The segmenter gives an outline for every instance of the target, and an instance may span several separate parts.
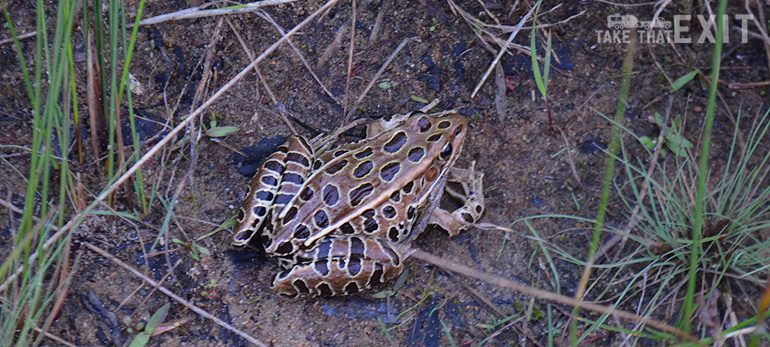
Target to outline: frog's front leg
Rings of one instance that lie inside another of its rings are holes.
[[[454,191],[447,184],[444,189],[446,194],[463,203],[463,206],[451,212],[440,208],[435,208],[432,213],[428,222],[430,224],[436,225],[445,230],[453,237],[465,230],[480,219],[485,207],[484,205],[483,186],[483,172],[475,171],[475,162],[472,162],[468,169],[449,167],[447,181],[459,184],[462,188],[463,192]]]
[[[277,214],[296,194],[303,181],[307,177],[313,155],[312,149],[304,138],[297,136],[292,136],[272,154],[266,159],[252,179],[245,199],[239,213],[238,223],[234,229],[232,244],[236,246],[246,246],[253,237],[261,232],[264,244],[269,244],[274,237],[272,230],[271,211]]]
[[[311,250],[301,254],[296,255],[294,265],[276,275],[272,285],[273,290],[280,294],[291,296],[342,296],[358,292],[397,277],[403,271],[403,257],[398,249],[386,240],[358,236],[336,235],[321,239],[319,245]]]

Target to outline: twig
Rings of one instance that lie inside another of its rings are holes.
[[[157,286],[153,286],[153,289],[146,295],[144,297],[141,302],[137,306],[132,315],[138,313],[139,309],[143,307],[152,296],[155,292],[157,290],[161,287],[163,283],[176,269],[180,265],[183,260],[179,258],[170,270],[157,282]]]
[[[623,4],[610,1],[606,0],[591,0],[593,1],[607,4],[620,7],[636,7],[649,6],[653,6],[657,4],[657,1],[648,2],[644,3],[632,4]]]
[[[99,158],[99,150],[100,144],[106,147],[106,125],[104,115],[103,105],[100,101],[102,97],[100,68],[95,57],[96,53],[93,33],[91,30],[91,35],[88,35],[89,39],[86,43],[87,54],[86,69],[87,73],[86,84],[90,127],[92,146],[92,157]]]
[[[460,279],[458,279],[456,275],[449,271],[445,271],[445,273],[462,285],[466,290],[483,303],[493,312],[502,318],[509,315],[501,310],[498,306],[491,302],[488,298],[484,296],[464,281]],[[514,326],[514,330],[515,329],[526,336],[533,344],[539,347],[543,346],[531,335],[530,331],[518,326]],[[508,326],[502,328],[488,337],[486,338],[488,339],[493,337],[509,327]],[[514,321],[520,321],[523,317],[519,318]]]
[[[696,338],[678,329],[663,322],[657,320],[614,308],[565,296],[542,290],[520,283],[488,274],[434,255],[418,249],[411,249],[411,256],[415,258],[439,267],[445,270],[450,271],[486,282],[490,284],[509,289],[522,294],[558,303],[598,312],[604,314],[614,315],[622,319],[640,322],[667,333],[673,334],[689,341],[697,341]]]
[[[321,55],[316,65],[316,69],[319,70],[323,68],[326,64],[331,56],[336,52],[342,43],[343,38],[345,33],[347,29],[347,22],[339,27],[336,32],[334,40],[326,47],[324,51]]]
[[[384,0],[380,3],[380,7],[373,26],[370,32],[369,43],[371,46],[376,42],[379,31],[382,26],[382,22],[385,14],[386,14],[390,4],[393,0]]]
[[[37,33],[35,30],[31,32],[19,35],[17,35],[17,39],[20,40],[26,39],[28,38],[35,37]],[[0,41],[0,45],[2,45],[14,42],[14,38],[9,38],[1,40]]]
[[[521,322],[525,317],[522,316],[509,322],[504,326],[497,330],[485,339],[485,340],[489,341],[490,340],[497,336],[515,324]]]
[[[153,24],[157,24],[168,21],[199,18],[204,17],[250,12],[258,10],[262,7],[289,3],[297,0],[263,0],[247,4],[244,4],[242,8],[230,9],[224,9],[202,10],[211,3],[196,7],[191,8],[171,13],[148,18],[139,22],[139,26]],[[17,35],[17,39],[21,40],[37,36],[36,30],[28,33]],[[14,38],[0,39],[0,45],[2,45],[14,42]],[[127,25],[128,29],[133,27],[133,23]]]
[[[58,316],[62,306],[65,303],[69,289],[75,274],[78,272],[80,262],[83,252],[78,252],[73,264],[71,271],[67,268],[69,264],[69,260],[71,248],[71,243],[72,239],[70,238],[63,251],[67,260],[59,277],[59,286],[56,290],[58,293],[56,300],[48,316],[45,321],[42,330],[43,334],[48,337],[48,330],[56,317]],[[65,278],[62,282],[61,278]]]
[[[539,30],[567,23],[576,18],[586,13],[588,11],[584,10],[577,13],[557,22],[551,23],[544,23],[535,25],[535,28]],[[500,25],[484,24],[484,26],[488,28],[492,28],[500,30],[500,34],[502,34],[514,31],[516,27],[508,25]],[[558,5],[553,8],[547,11],[540,13],[540,16],[544,15],[548,13],[561,6],[562,5]],[[520,28],[523,30],[531,30],[533,26],[524,26]]]
[[[498,120],[501,124],[507,117],[506,109],[508,108],[506,97],[506,92],[505,75],[503,69],[501,65],[495,65],[495,95],[494,102],[496,110],[498,116]]]
[[[760,23],[766,23],[764,16],[764,11],[763,6],[761,1],[758,1],[757,4],[758,9],[759,19],[754,15],[750,8],[750,4],[748,0],[744,1],[744,7],[749,14],[751,19],[757,28],[761,36],[764,43],[764,48],[766,55],[766,59],[770,59],[770,35],[769,37],[765,26]],[[768,60],[768,66],[770,69],[770,60]]]
[[[571,144],[568,139],[566,134],[565,133],[562,129],[559,129],[560,132],[567,148],[566,153],[567,151],[568,161],[569,165],[573,175],[577,182],[578,186],[582,185],[580,178],[575,165],[574,159],[572,155],[571,148]]]
[[[141,279],[181,304],[205,318],[209,319],[228,330],[240,336],[251,343],[258,346],[266,347],[267,346],[250,335],[234,327],[193,304],[178,296],[168,289],[160,285],[140,272],[107,252],[96,246],[86,242],[84,246],[104,257],[110,260],[116,264],[132,273]]]
[[[191,8],[167,14],[157,16],[145,19],[139,22],[139,26],[152,24],[156,24],[168,21],[187,19],[191,19],[205,17],[223,15],[230,15],[239,13],[252,12],[258,10],[263,7],[277,5],[293,2],[296,0],[264,0],[237,6],[237,8],[230,8],[214,9],[204,10],[210,4],[205,4],[201,6]]]
[[[379,78],[387,67],[392,61],[400,51],[408,42],[412,40],[418,39],[414,37],[410,37],[405,39],[404,39],[383,64],[380,68],[367,86],[353,105],[350,110],[346,115],[342,124],[346,123],[354,111],[355,111],[362,100],[367,94],[374,84]]]
[[[661,0],[657,2],[661,5],[655,5],[658,6],[651,20],[649,30],[648,28],[648,33],[651,33],[654,28],[654,26],[656,23],[662,23],[659,20],[660,13],[670,4],[672,0]]]
[[[474,98],[477,93],[480,89],[495,66],[499,61],[503,55],[506,51],[506,47],[508,47],[516,36],[519,31],[524,24],[529,18],[534,11],[536,7],[534,5],[531,10],[522,18],[514,31],[512,31],[505,43],[487,70],[484,74],[472,93],[471,98]]]
[[[350,32],[350,41],[348,51],[347,74],[346,72],[345,92],[343,102],[343,110],[342,114],[343,116],[347,114],[347,109],[348,105],[350,84],[350,80],[352,76],[353,56],[355,45],[355,27],[357,10],[356,6],[357,0],[351,0],[352,4],[352,10]]]
[[[47,331],[45,331],[38,327],[33,327],[33,329],[39,333],[41,333],[46,337],[56,342],[69,347],[77,347],[77,345],[75,345],[67,341],[62,338]]]
[[[770,81],[760,81],[762,82],[758,82],[736,83],[729,83],[728,88],[731,89],[739,89],[752,88],[768,86],[770,85]]]
[[[43,220],[33,216],[33,220],[37,222],[37,223],[31,232],[27,233],[21,241],[16,244],[22,245],[31,243],[34,236],[38,234],[39,230],[47,225],[53,230],[57,230],[57,226],[44,222],[50,220],[57,209],[52,208],[48,213]],[[20,265],[12,275],[11,273],[0,286],[0,293],[1,293],[7,290],[9,286],[24,269],[26,265]],[[17,247],[12,250],[3,261],[5,261],[19,255],[22,249]],[[17,213],[22,214],[21,210],[18,209],[9,202],[0,199],[0,203],[12,210],[17,211]],[[35,263],[38,257],[38,251],[34,251],[29,257],[27,262],[30,266]],[[43,251],[46,251],[50,248],[54,241],[50,239],[43,244]],[[57,239],[63,235],[62,230],[58,230],[51,238],[58,236]]]
[[[304,57],[302,53],[293,43],[290,38],[287,42],[297,56],[303,63],[308,71],[324,91],[336,104],[341,106],[341,102],[339,100],[323,83],[317,75],[313,70],[310,65]],[[285,35],[284,29],[277,23],[273,19],[267,12],[261,10],[256,12],[256,14],[271,23],[277,30],[281,35]]]

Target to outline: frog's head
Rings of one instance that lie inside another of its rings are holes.
[[[412,162],[426,161],[439,170],[451,166],[460,154],[464,140],[466,136],[468,127],[468,119],[452,111],[448,111],[432,114],[414,113],[406,121],[412,135],[420,138],[415,141],[409,141],[419,145],[409,149],[405,159]]]

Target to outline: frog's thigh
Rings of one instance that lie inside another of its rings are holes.
[[[429,220],[429,224],[434,224],[447,231],[451,236],[455,236],[479,220],[484,210],[483,183],[483,172],[476,171],[472,162],[470,168],[466,169],[451,167],[449,168],[447,181],[459,184],[462,188],[463,192],[457,192],[451,189],[449,184],[445,188],[445,193],[464,204],[452,212],[439,208],[434,209]]]
[[[344,235],[346,236],[330,236],[322,240],[319,246],[296,258],[301,261],[296,265],[276,275],[272,287],[277,293],[292,296],[300,295],[319,296],[339,296],[351,294],[371,287],[397,277],[403,270],[403,257],[390,243],[384,240]]]

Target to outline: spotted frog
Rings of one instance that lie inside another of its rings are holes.
[[[484,209],[481,172],[453,167],[459,155],[468,130],[468,121],[453,110],[430,114],[419,112],[382,118],[367,125],[366,137],[358,142],[334,146],[341,132],[308,140],[299,136],[293,136],[266,159],[251,181],[247,196],[240,211],[232,242],[236,246],[245,246],[258,234],[267,253],[277,259],[282,270],[274,278],[272,288],[278,293],[293,296],[334,296],[352,294],[397,277],[402,272],[404,259],[409,253],[411,243],[430,224],[434,224],[454,236],[480,219]],[[463,205],[450,213],[438,206],[444,191]],[[448,181],[462,188],[462,193],[449,188]]]

